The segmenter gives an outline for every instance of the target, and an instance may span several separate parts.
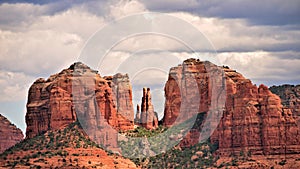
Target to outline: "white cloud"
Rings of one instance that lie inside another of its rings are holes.
[[[147,32],[142,34],[137,34],[133,36],[129,37],[126,37],[126,39],[124,39],[111,50],[117,50],[135,53],[136,52],[148,50],[171,51],[178,50],[188,50],[181,42],[176,39],[171,38],[173,37],[169,37],[166,35],[161,34],[157,33],[158,34],[152,33],[151,34]]]
[[[156,9],[163,9],[167,11],[170,10],[175,9],[179,10],[186,9],[190,9],[195,7],[199,5],[199,1],[195,0],[163,0],[165,1],[157,0],[150,0],[152,1],[146,0],[141,0],[146,6],[147,7],[151,9],[155,8]]]
[[[21,24],[19,29],[7,30],[0,28],[0,55],[1,69],[12,71],[24,72],[28,74],[39,76],[42,75],[46,75],[46,76],[67,66],[74,62],[79,54],[81,49],[88,38],[105,23],[103,18],[87,12],[78,7],[75,7],[62,12],[57,13],[53,15],[40,15],[44,9],[46,12],[47,7],[43,6],[27,4],[28,8],[37,8],[39,9],[35,17],[29,21],[23,18],[23,22],[27,24],[24,28]],[[14,10],[18,11],[24,7],[24,4],[14,4]]]
[[[286,44],[287,46],[284,48],[289,48],[288,44],[289,45],[295,45],[300,43],[299,36],[300,38],[300,30],[294,30],[284,29],[283,27],[275,26],[264,26],[250,25],[246,20],[242,19],[230,19],[210,18],[197,16],[189,13],[183,12],[178,13],[172,13],[172,15],[180,18],[185,20],[193,25],[197,28],[210,40],[217,50],[238,51],[244,51],[267,50],[276,50],[278,46]],[[283,50],[288,50],[286,49],[280,49]]]
[[[294,57],[295,55],[299,56],[300,54],[299,52],[293,52],[289,51],[285,52],[271,52],[258,51],[254,52],[233,52],[219,53],[217,56],[220,61],[223,65],[229,65],[233,69],[235,69],[254,82],[254,83],[259,84],[263,83],[264,84],[271,85],[275,83],[279,83],[300,82],[300,69],[299,71],[300,59]]]
[[[110,7],[110,16],[115,19],[118,19],[129,15],[138,13],[145,12],[146,10],[145,6],[140,2],[137,0],[120,0],[119,2],[115,4],[111,4]]]
[[[76,34],[73,34],[61,32],[55,32],[51,30],[37,30],[33,31],[23,32],[18,33],[7,31],[0,31],[0,49],[1,47],[0,54],[1,69],[12,71],[23,72],[27,74],[33,75],[37,75],[45,73],[49,73],[54,70],[55,70],[66,63],[71,62],[78,55],[82,41]]]
[[[0,98],[0,102],[14,101],[18,101],[23,100],[27,97],[27,92],[30,85],[34,79],[33,77],[25,75],[24,73],[9,72],[1,70],[0,71],[0,89],[1,87],[0,93],[1,97]]]
[[[89,37],[97,30],[103,26],[104,26],[105,22],[104,17],[100,17],[94,14],[92,14],[86,11],[79,8],[79,7],[75,7],[56,14],[52,16],[51,15],[47,15],[39,17],[32,25],[27,29],[32,31],[37,30],[49,30],[57,32],[64,32],[78,35],[79,36],[85,40]]]

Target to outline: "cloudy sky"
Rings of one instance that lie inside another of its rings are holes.
[[[230,0],[223,1],[215,0],[128,0],[98,1],[90,0],[86,1],[74,0],[41,1],[37,0],[28,1],[16,0],[4,1],[0,0],[0,112],[24,131],[26,127],[24,118],[26,111],[27,93],[28,89],[35,79],[42,77],[46,78],[50,75],[58,72],[80,58],[81,51],[95,33],[115,20],[139,13],[148,12],[161,12],[183,20],[199,30],[210,42],[217,52],[213,58],[218,60],[218,64],[228,65],[242,73],[256,84],[264,83],[268,85],[289,83],[294,84],[300,84],[300,0],[268,0],[256,1],[246,0],[242,1]],[[189,52],[180,48],[178,42],[162,36],[152,35],[146,35],[129,38],[115,46],[111,52],[107,54],[108,64],[116,60],[122,61],[118,66],[119,70],[127,71],[124,67],[131,64],[141,65],[139,73],[130,74],[131,78],[134,83],[135,103],[140,96],[140,87],[151,82],[164,81],[167,73],[165,69],[180,63],[182,59],[190,56]],[[161,101],[163,97],[162,91],[154,89],[153,94],[158,96],[153,99],[159,111],[162,111]],[[164,57],[159,63],[166,67],[148,69],[144,71],[143,67],[155,60],[159,60]],[[101,76],[116,72],[112,67],[101,70],[101,66],[92,68],[100,69]],[[140,80],[148,74],[159,79]],[[144,56],[147,62],[138,63],[138,59],[132,58]],[[153,84],[158,89],[164,86]],[[148,43],[155,39],[156,43]],[[210,54],[200,53],[202,56]]]

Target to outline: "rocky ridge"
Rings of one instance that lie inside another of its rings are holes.
[[[0,153],[4,152],[7,149],[13,146],[17,143],[21,141],[24,137],[22,131],[13,124],[5,117],[0,114]]]

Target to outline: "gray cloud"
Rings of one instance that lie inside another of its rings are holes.
[[[154,0],[150,1],[146,0],[142,0],[143,3],[146,4],[147,8],[154,11],[171,12],[184,11],[195,14],[209,17],[228,18],[243,18],[249,20],[252,24],[273,25],[279,25],[300,24],[300,1],[296,0],[289,0],[285,1],[277,0],[267,0],[257,1],[245,0],[241,1],[231,0],[222,1],[216,0],[192,0],[188,1],[182,0],[176,0],[174,4],[172,0],[168,0],[164,1]]]

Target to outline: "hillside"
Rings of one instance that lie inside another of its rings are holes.
[[[114,168],[136,168],[136,166],[133,162],[118,155],[106,152],[89,139],[84,133],[77,121],[64,128],[58,129],[60,130],[49,131],[43,134],[32,138],[26,139],[4,152],[0,157],[0,166],[7,168],[77,168],[105,168],[109,169]]]

